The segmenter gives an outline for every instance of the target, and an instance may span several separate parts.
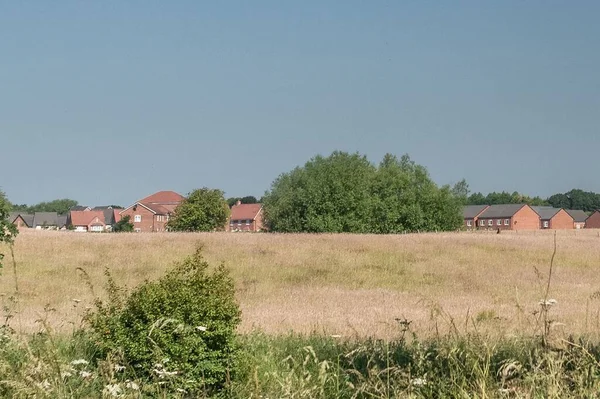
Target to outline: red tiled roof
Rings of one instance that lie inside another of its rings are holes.
[[[184,200],[184,197],[177,193],[173,191],[160,191],[138,201],[138,203],[151,204],[168,204],[179,203]]]
[[[114,219],[115,223],[120,221],[122,217],[121,216],[120,211],[123,209],[114,209]]]
[[[156,214],[162,215],[166,215],[170,213],[169,209],[165,206],[159,204],[147,203],[142,203],[140,204],[152,211]]]
[[[70,215],[71,217],[71,224],[74,226],[87,226],[91,224],[100,224],[105,225],[105,220],[103,211],[71,211]],[[99,222],[93,222],[97,216]]]
[[[247,219],[254,220],[262,207],[262,204],[241,204],[239,205],[234,205],[231,209],[231,220],[245,220]]]

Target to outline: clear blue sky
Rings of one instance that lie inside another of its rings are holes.
[[[465,177],[474,191],[509,190],[544,196],[577,188],[599,192],[600,38],[600,1],[474,1],[470,2],[368,1],[85,1],[71,1],[0,2],[0,187],[14,203],[33,203],[67,196],[87,205],[127,204],[157,190],[170,189],[184,193],[203,186],[223,189],[228,196],[262,195],[276,177],[318,154],[327,154],[336,149],[361,152],[377,163],[385,153],[407,154],[428,168],[437,184],[453,183]]]

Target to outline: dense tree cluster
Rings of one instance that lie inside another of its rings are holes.
[[[588,212],[592,212],[600,208],[600,194],[592,192],[588,192],[578,189],[574,189],[566,193],[552,195],[547,200],[550,205],[559,208],[582,210]]]
[[[490,193],[485,196],[480,192],[471,194],[467,200],[467,205],[486,205],[509,204],[526,204],[534,206],[541,206],[548,205],[548,201],[545,200],[538,196],[534,197],[530,197],[517,192],[509,193],[504,191],[502,192],[494,192]]]
[[[254,204],[259,203],[259,201],[256,197],[252,196],[246,196],[244,197],[231,197],[227,199],[227,203],[230,208],[235,205],[239,200],[241,204]]]
[[[56,212],[61,215],[67,214],[72,207],[78,205],[77,201],[70,199],[57,199],[52,201],[46,202],[41,202],[37,204],[29,206],[25,204],[16,205],[12,205],[11,210],[14,212],[19,212],[23,213],[32,214],[36,212]]]
[[[224,197],[223,191],[216,189],[203,188],[192,191],[188,196],[175,210],[174,214],[167,223],[167,227],[171,230],[176,231],[211,231],[224,229],[230,213],[230,210]]]
[[[16,226],[11,223],[8,219],[9,214],[11,207],[11,205],[2,191],[0,191],[0,243],[12,243],[14,239],[18,232]],[[2,268],[2,262],[4,255],[0,252],[0,268]]]
[[[281,232],[308,232],[391,233],[418,231],[453,230],[459,228],[462,222],[461,207],[464,199],[458,198],[449,186],[438,187],[432,180],[424,167],[416,164],[406,154],[400,158],[387,154],[378,166],[373,165],[364,155],[335,152],[328,157],[316,156],[304,165],[278,177],[263,198],[266,224],[269,230]]]

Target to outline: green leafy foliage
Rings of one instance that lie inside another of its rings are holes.
[[[257,198],[253,196],[246,196],[244,197],[231,197],[227,199],[227,203],[230,208],[238,202],[236,201],[240,201],[241,204],[254,204],[259,202]]]
[[[209,266],[198,249],[194,255],[177,264],[175,268],[158,281],[144,283],[128,295],[109,276],[108,287],[109,298],[105,304],[98,299],[96,312],[88,314],[87,319],[101,354],[107,357],[121,357],[128,366],[125,372],[127,377],[170,381],[170,386],[185,389],[188,393],[221,389],[234,371],[236,354],[235,341],[235,330],[240,321],[240,311],[234,296],[234,284],[223,264],[210,273]]]
[[[175,209],[175,213],[170,219],[166,226],[171,230],[178,231],[207,231],[222,230],[227,222],[230,211],[226,201],[225,202],[223,190],[205,188],[197,189],[191,192],[185,200]]]
[[[406,155],[399,159],[388,153],[377,168],[363,155],[335,152],[328,157],[316,156],[304,165],[279,176],[263,199],[266,224],[271,231],[288,232],[394,233],[412,231],[455,230],[462,224],[461,212],[462,198],[457,197],[448,186],[439,187],[432,181],[425,167],[416,164]]]
[[[527,204],[533,206],[544,206],[549,205],[547,201],[538,196],[532,197],[515,192],[512,193],[504,192],[494,192],[490,193],[485,196],[479,192],[470,195],[467,200],[467,205],[487,205],[510,204]]]
[[[16,205],[12,205],[12,211],[16,212],[20,212],[30,214],[37,212],[56,212],[61,215],[67,214],[72,207],[78,205],[77,201],[70,199],[57,199],[52,201],[46,202],[41,202],[37,204],[30,206],[24,204]]]
[[[592,212],[600,208],[600,194],[592,192],[588,192],[578,189],[573,189],[568,192],[556,194],[549,197],[547,201],[553,206],[559,208],[582,210],[588,212]]]
[[[133,223],[131,223],[130,219],[130,215],[125,215],[122,219],[115,223],[112,228],[112,232],[132,232],[134,231],[134,227]]]
[[[15,238],[18,233],[16,226],[8,219],[10,210],[10,204],[5,195],[1,190],[0,192],[0,243],[2,242],[12,244]],[[3,262],[4,254],[0,253],[0,269],[2,268]]]

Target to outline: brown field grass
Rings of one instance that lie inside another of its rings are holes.
[[[193,234],[175,233],[153,234],[94,234],[24,231],[16,238],[15,251],[21,300],[20,314],[11,321],[11,326],[26,332],[37,331],[46,305],[56,309],[49,314],[49,323],[60,331],[68,331],[81,320],[85,307],[92,305],[93,296],[76,268],[81,267],[90,275],[96,294],[103,295],[104,269],[109,268],[118,283],[132,287],[144,280],[157,278],[176,261],[193,252],[196,245],[203,245],[206,259],[212,264],[225,263],[232,272],[243,314],[242,331],[258,328],[269,333],[304,332],[316,331],[331,334],[391,337],[400,331],[396,318],[413,321],[411,327],[425,335],[438,328],[447,331],[453,323],[462,332],[478,329],[503,334],[522,332],[533,333],[536,327],[534,312],[539,309],[553,247],[553,237],[551,232],[489,234],[485,233],[452,233],[409,235],[292,235],[211,233]],[[559,231],[554,275],[549,296],[559,302],[550,314],[567,333],[589,333],[600,331],[600,239],[598,231]],[[10,256],[6,256],[0,283],[0,299],[5,306],[14,289]],[[0,247],[0,252],[7,253],[7,247]]]

